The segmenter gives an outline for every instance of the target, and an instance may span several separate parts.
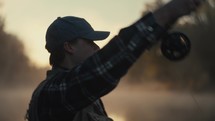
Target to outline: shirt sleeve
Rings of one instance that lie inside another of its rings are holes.
[[[66,74],[66,78],[62,82],[61,86],[62,100],[66,107],[70,110],[77,110],[82,108],[90,104],[101,97],[107,94],[115,88],[119,82],[120,78],[126,74],[128,70],[144,51],[146,49],[150,47],[161,37],[164,32],[164,30],[152,19],[152,15],[147,15],[141,19],[130,26],[120,30],[119,34],[112,39],[110,41],[108,44],[95,54]]]

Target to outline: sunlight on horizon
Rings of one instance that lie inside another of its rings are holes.
[[[126,121],[126,119],[122,116],[114,114],[110,114],[110,116],[108,117],[110,117],[115,121]]]
[[[18,1],[14,0],[3,0],[2,3],[2,12],[1,12],[5,19],[5,30],[8,32],[13,34],[19,38],[23,42],[25,47],[25,51],[34,65],[41,67],[49,65],[49,53],[45,49],[45,34],[46,30],[51,23],[53,21],[59,16],[63,16],[72,15],[82,17],[86,19],[93,27],[96,30],[106,30],[111,32],[111,34],[106,40],[101,42],[96,43],[102,48],[113,36],[117,34],[120,29],[127,26],[140,18],[143,10],[144,10],[144,4],[153,1],[145,0],[139,0],[133,1],[129,0],[123,1],[124,0],[114,1],[108,1],[88,2],[88,4],[81,4],[84,2],[80,0],[78,1],[64,1],[66,0],[58,1],[51,1],[51,6],[49,0],[45,1],[40,0],[36,1],[32,0],[22,0]]]

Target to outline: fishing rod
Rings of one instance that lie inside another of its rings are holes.
[[[191,42],[188,36],[185,34],[181,32],[173,32],[169,33],[167,32],[165,36],[162,38],[160,46],[161,51],[163,55],[163,56],[172,61],[179,61],[187,57],[191,50]],[[198,111],[202,114],[202,117],[200,117],[204,120],[205,119],[204,114],[204,112],[201,107],[198,101],[194,95],[194,94],[191,89],[190,91],[190,95],[192,99],[194,102],[195,106],[196,106]],[[203,2],[207,2],[209,4],[210,1],[208,0],[202,0]],[[193,13],[195,15],[199,13]]]

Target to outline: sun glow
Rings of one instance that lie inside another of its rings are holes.
[[[45,38],[45,33],[47,28],[51,22],[59,16],[64,16],[71,15],[83,17],[91,23],[96,30],[100,30],[111,31],[111,36],[106,40],[110,40],[116,33],[118,33],[119,29],[128,25],[135,20],[141,16],[141,11],[143,10],[143,6],[146,0],[126,1],[122,0],[116,1],[94,1],[88,2],[79,0],[77,1],[68,1],[64,0],[60,1],[56,1],[46,0],[47,1],[39,0],[35,1],[31,0],[23,0],[19,1],[15,0],[3,0],[4,4],[2,10],[2,14],[6,15],[6,30],[9,32],[15,33],[21,40],[24,44],[26,48],[26,52],[32,62],[33,63],[38,66],[44,66],[48,65],[48,59],[49,55],[44,48]],[[100,47],[102,47],[109,41],[97,42]],[[128,12],[133,13],[128,15]],[[22,6],[21,8],[17,6]],[[52,3],[52,5],[49,4]]]
[[[126,121],[124,117],[120,115],[114,114],[110,114],[110,117],[115,121]]]

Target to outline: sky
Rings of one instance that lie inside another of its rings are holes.
[[[25,49],[26,52],[33,64],[35,64],[38,66],[44,66],[48,65],[49,53],[45,49],[45,34],[48,27],[57,17],[61,16],[76,16],[84,18],[92,25],[95,30],[106,30],[111,32],[110,36],[104,41],[96,43],[102,48],[113,36],[117,34],[120,29],[127,26],[131,24],[140,18],[142,13],[144,10],[144,4],[152,2],[152,0],[1,0],[2,7],[1,8],[1,13],[5,19],[6,29],[7,32],[14,34],[24,43]]]

